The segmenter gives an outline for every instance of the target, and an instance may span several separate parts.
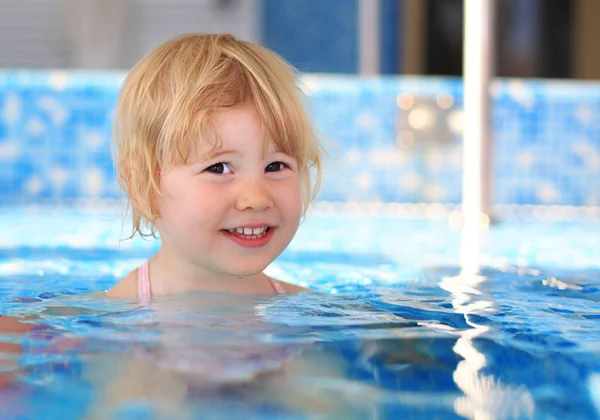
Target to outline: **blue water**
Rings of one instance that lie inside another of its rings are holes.
[[[597,222],[560,222],[510,221],[492,227],[482,240],[481,259],[485,265],[479,276],[463,275],[459,267],[460,232],[450,229],[446,220],[415,220],[348,214],[310,215],[287,252],[269,268],[271,275],[309,287],[318,293],[254,299],[192,293],[161,300],[153,310],[139,308],[135,303],[108,301],[89,293],[105,290],[154,251],[157,245],[140,240],[120,242],[121,222],[115,209],[0,209],[0,313],[46,327],[25,336],[15,331],[0,331],[0,367],[10,380],[0,383],[1,418],[75,419],[92,413],[100,418],[403,418],[535,418],[600,418],[600,274],[597,258],[600,253],[600,227]],[[290,363],[283,374],[280,361]],[[138,396],[132,389],[145,388]]]

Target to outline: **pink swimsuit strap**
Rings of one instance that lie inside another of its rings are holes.
[[[143,306],[147,306],[151,304],[152,299],[151,286],[149,272],[149,260],[146,260],[138,269],[138,295],[139,303]],[[276,280],[270,277],[268,277],[271,284],[276,294],[281,295],[285,295],[286,291],[282,284]]]
[[[286,290],[285,289],[281,283],[275,279],[268,277],[269,280],[274,290],[277,295],[283,295],[287,294]]]
[[[151,290],[149,272],[149,260],[146,260],[138,269],[138,298],[139,302],[142,306],[146,306],[150,305],[152,299],[151,296]]]

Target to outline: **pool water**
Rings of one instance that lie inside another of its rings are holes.
[[[217,294],[189,293],[160,300],[154,308],[141,308],[132,302],[108,301],[88,292],[104,291],[155,251],[157,244],[141,240],[122,242],[121,221],[115,209],[79,209],[17,208],[0,210],[0,313],[40,327],[25,335],[14,330],[0,332],[0,406],[3,418],[236,418],[436,418],[503,419],[600,418],[600,271],[596,260],[600,252],[600,226],[593,222],[560,222],[509,221],[492,227],[482,240],[481,261],[486,265],[477,276],[462,273],[459,267],[460,232],[450,229],[446,220],[412,220],[389,217],[338,213],[310,215],[290,247],[268,270],[278,278],[309,287],[317,292],[277,297],[238,298]]]

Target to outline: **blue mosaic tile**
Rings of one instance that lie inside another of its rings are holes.
[[[333,154],[326,163],[325,180],[318,200],[337,201],[434,202],[459,203],[461,198],[462,162],[462,82],[453,78],[386,77],[362,79],[354,77],[306,75],[303,80],[310,94],[309,101],[320,129],[326,136],[326,146]],[[119,198],[110,152],[110,140],[114,108],[124,73],[109,73],[0,71],[0,199],[3,205],[42,201],[58,202],[82,198]],[[493,105],[492,124],[493,148],[494,202],[504,204],[547,204],[600,205],[600,122],[600,83],[500,80],[492,86]]]

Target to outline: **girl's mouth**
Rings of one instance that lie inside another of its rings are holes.
[[[226,229],[229,233],[248,239],[256,239],[261,237],[265,235],[265,234],[270,228],[266,226],[253,228],[247,227],[240,227],[232,229]]]
[[[226,237],[237,244],[244,247],[253,248],[265,246],[270,240],[276,228],[264,226],[263,227],[251,228],[248,227],[231,229],[225,229],[221,230]]]

